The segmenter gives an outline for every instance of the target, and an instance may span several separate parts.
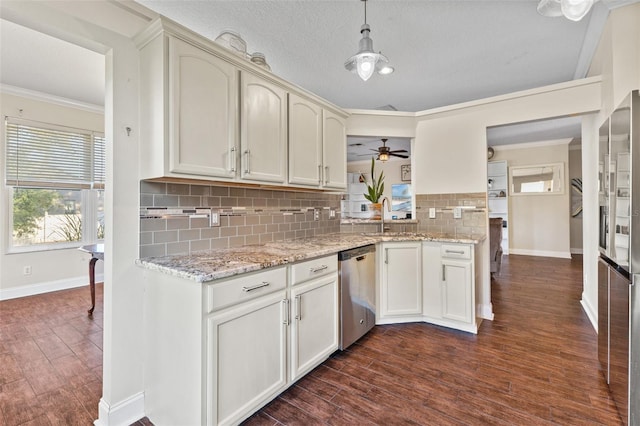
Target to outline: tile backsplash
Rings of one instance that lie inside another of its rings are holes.
[[[340,231],[340,194],[330,194],[318,192],[297,192],[276,190],[140,181],[140,192],[141,220],[140,225],[140,257],[187,254],[195,251],[255,244],[308,237]],[[210,207],[220,213],[220,227],[210,227],[208,218],[170,217],[144,217],[147,207],[183,208]],[[330,218],[330,211],[335,211],[335,218]]]
[[[480,237],[487,234],[487,213],[486,192],[473,193],[431,194],[416,194],[416,218],[418,222],[418,232],[442,234],[452,234],[458,236]],[[457,206],[476,207],[472,209],[463,209],[461,219],[454,219],[452,207]],[[436,219],[429,219],[429,208],[436,208]]]

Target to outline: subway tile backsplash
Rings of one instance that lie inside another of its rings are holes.
[[[340,195],[317,192],[298,192],[275,190],[141,181],[140,190],[141,221],[140,226],[140,257],[186,254],[197,251],[238,246],[309,237],[340,231]],[[209,207],[220,213],[220,227],[210,227],[208,218],[170,217],[143,217],[147,207],[186,208]],[[331,209],[336,212],[334,219],[329,217]],[[314,220],[314,211],[319,212],[319,220]]]
[[[487,227],[486,192],[473,193],[431,194],[416,194],[416,219],[418,219],[418,232],[441,234],[449,234],[464,237],[480,237],[486,235]],[[462,217],[454,220],[452,207],[456,206],[476,207],[474,209],[462,210]],[[429,218],[429,211],[432,207],[436,209],[436,219]]]

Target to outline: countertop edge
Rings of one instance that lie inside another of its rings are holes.
[[[474,237],[443,236],[415,233],[387,233],[383,234],[375,233],[340,233],[323,235],[311,238],[270,243],[263,245],[245,246],[233,248],[197,252],[190,255],[181,255],[143,258],[135,260],[135,264],[145,269],[158,271],[173,276],[201,283],[223,279],[260,270],[294,263],[333,254],[361,246],[383,242],[429,241],[436,242],[466,244],[477,244],[487,239],[486,235]],[[339,240],[326,246],[313,244],[313,248],[305,251],[297,251],[289,246],[298,246],[305,243],[309,244],[313,241],[323,241],[332,238]],[[197,262],[202,257],[209,259],[213,257],[222,265],[215,269],[210,269],[204,260]],[[241,260],[224,261],[218,258],[241,259],[244,255],[249,257],[260,256],[264,257],[261,261]],[[278,253],[284,250],[295,253],[282,254]],[[346,236],[349,240],[345,241]]]

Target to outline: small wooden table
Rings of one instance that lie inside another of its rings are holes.
[[[89,263],[89,274],[90,284],[91,300],[92,304],[90,309],[88,311],[89,316],[92,316],[95,306],[95,263],[99,260],[104,260],[104,244],[92,244],[80,247],[79,250],[86,252],[91,254],[91,259]]]

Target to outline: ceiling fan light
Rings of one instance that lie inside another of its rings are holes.
[[[378,156],[378,160],[383,162],[387,162],[385,161],[389,160],[389,154],[387,153],[380,153]]]
[[[548,17],[559,17],[563,15],[561,7],[560,0],[541,0],[537,7],[537,11],[540,15]]]
[[[563,15],[568,19],[574,21],[579,21],[588,13],[592,6],[595,0],[561,0],[561,10]]]

